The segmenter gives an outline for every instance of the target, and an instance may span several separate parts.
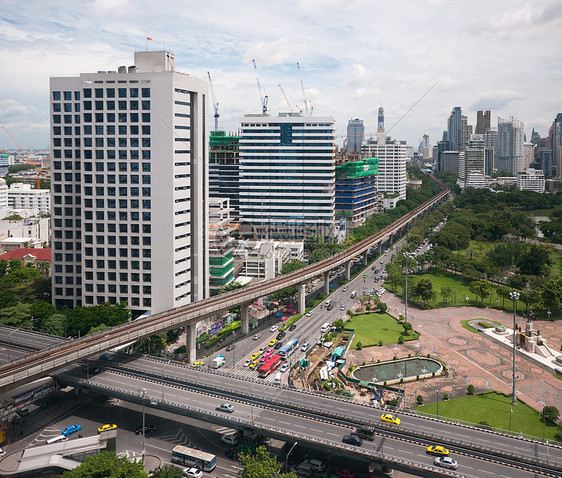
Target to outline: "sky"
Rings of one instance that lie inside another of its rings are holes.
[[[528,140],[533,127],[544,137],[558,112],[562,112],[562,0],[474,0],[465,3],[446,0],[237,0],[89,0],[2,0],[0,15],[0,125],[7,128],[23,148],[46,148],[49,144],[49,78],[53,76],[77,76],[81,73],[116,69],[120,65],[133,65],[134,50],[169,50],[175,55],[178,71],[206,79],[211,74],[215,100],[219,106],[219,128],[236,133],[241,115],[261,112],[261,101],[252,60],[256,60],[257,72],[272,115],[290,110],[279,85],[283,88],[293,111],[304,110],[304,97],[313,108],[313,115],[334,117],[338,144],[343,142],[348,119],[362,118],[367,134],[376,132],[378,106],[384,106],[386,133],[417,148],[424,133],[429,133],[431,145],[440,140],[452,108],[460,105],[470,124],[476,126],[476,110],[491,109],[494,127],[498,116],[516,118],[524,122]],[[15,149],[15,144],[2,129],[0,133],[0,148]]]

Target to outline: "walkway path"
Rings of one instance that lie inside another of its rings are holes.
[[[481,333],[473,333],[462,327],[461,321],[480,318],[492,320],[501,323],[509,328],[513,323],[513,314],[490,308],[468,307],[455,307],[427,310],[421,310],[410,303],[408,307],[408,319],[421,334],[419,341],[408,342],[404,344],[379,347],[369,347],[360,351],[354,350],[350,351],[353,364],[392,359],[394,355],[405,358],[410,354],[415,355],[418,350],[421,355],[429,354],[447,364],[449,369],[449,376],[406,384],[406,404],[413,404],[416,394],[422,394],[426,402],[436,401],[436,389],[441,400],[443,393],[448,393],[451,398],[465,396],[468,384],[473,384],[478,392],[493,390],[510,394],[512,389],[512,353],[492,339]],[[547,405],[553,405],[562,411],[562,381],[527,359],[517,354],[516,359],[516,391],[518,397],[537,410],[541,410],[540,400]],[[559,322],[535,321],[535,329],[540,329],[541,335],[545,337],[552,348],[557,350],[562,342],[562,327]],[[404,300],[388,291],[382,299],[388,304],[388,312],[395,317],[404,313]],[[524,327],[525,319],[517,316],[517,324]]]

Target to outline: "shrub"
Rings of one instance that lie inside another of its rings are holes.
[[[405,340],[404,336],[402,335],[400,335],[398,339],[398,343],[401,344],[403,344]]]
[[[432,377],[435,377],[435,371],[432,372]]]
[[[468,395],[474,395],[475,391],[475,389],[474,385],[470,384],[469,386],[468,384],[467,391]]]
[[[380,361],[380,357],[377,361],[377,363],[380,363],[381,359]]]
[[[427,356],[427,358],[430,358],[430,353],[428,353]]]
[[[422,395],[421,394],[416,397],[416,399],[418,404],[421,405],[423,404],[424,399]]]
[[[361,342],[357,342],[356,346],[356,350],[361,350],[362,348],[362,344]]]
[[[398,399],[395,398],[390,401],[390,405],[394,407],[396,407],[398,404]]]
[[[395,355],[394,354],[393,360],[396,361],[397,360],[397,356]]]
[[[554,440],[556,440],[558,442],[562,442],[562,431],[557,431],[554,435]]]
[[[378,344],[379,346],[383,346],[383,342],[382,339],[380,339]],[[561,345],[561,349],[562,351],[562,347]]]
[[[174,352],[175,354],[186,353],[186,345],[182,345],[178,347],[174,350]]]
[[[371,306],[370,305],[366,305],[366,311],[370,311],[371,310]]]
[[[449,400],[450,397],[448,393],[444,393],[443,396],[443,400]]]

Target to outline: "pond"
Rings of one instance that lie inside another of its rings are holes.
[[[351,373],[352,377],[358,380],[368,382],[372,382],[381,384],[385,382],[398,381],[403,378],[405,381],[409,379],[414,379],[418,376],[432,376],[434,371],[436,376],[442,372],[442,364],[435,359],[415,357],[405,359],[375,364],[360,366]]]

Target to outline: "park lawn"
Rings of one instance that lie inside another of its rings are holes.
[[[510,410],[514,410],[511,417],[511,431],[542,438],[543,434],[543,423],[541,414],[519,400],[516,406],[511,406],[511,397],[495,392],[486,393],[439,402],[439,416],[493,427],[509,431]],[[554,435],[561,428],[547,420],[544,426],[545,439],[554,440]],[[436,403],[416,407],[418,411],[435,415],[437,410]]]
[[[397,343],[399,336],[403,333],[404,329],[400,323],[393,317],[386,313],[376,313],[356,315],[344,324],[346,328],[354,329],[355,333],[354,343],[361,343],[363,347],[378,345],[381,339],[384,345]],[[420,335],[416,333],[414,335],[406,336],[405,340],[414,340]]]
[[[427,308],[436,308],[467,305],[471,306],[482,305],[480,298],[471,293],[469,288],[472,280],[460,275],[446,271],[432,268],[430,272],[418,275],[413,275],[415,281],[422,278],[430,280],[433,285],[433,289],[436,293],[436,298],[425,304]],[[492,292],[488,298],[484,299],[483,305],[508,310],[512,307],[512,302],[508,300],[504,301],[501,297],[496,294],[495,287],[492,285]],[[398,287],[398,292],[394,290],[391,282],[385,282],[384,287],[402,297],[404,294],[403,288]],[[447,302],[444,301],[440,289],[448,287],[453,290],[453,294],[447,298]],[[467,296],[470,299],[466,301]]]

